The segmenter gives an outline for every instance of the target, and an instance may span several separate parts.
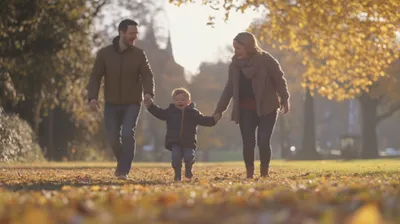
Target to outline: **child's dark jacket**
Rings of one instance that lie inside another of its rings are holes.
[[[213,117],[209,116],[204,116],[200,111],[195,108],[195,104],[193,102],[182,110],[178,108],[172,103],[167,109],[162,109],[154,104],[150,107],[148,109],[149,112],[156,117],[161,120],[166,121],[167,129],[165,140],[165,145],[166,149],[171,150],[172,145],[176,144],[184,148],[197,149],[197,125],[208,126],[210,127],[215,125],[216,123]]]

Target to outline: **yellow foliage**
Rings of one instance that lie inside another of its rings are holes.
[[[382,224],[384,223],[379,210],[376,204],[372,203],[370,203],[363,206],[356,212],[352,215],[346,223],[347,224]]]
[[[43,209],[31,207],[32,208],[29,208],[21,215],[22,219],[20,223],[27,224],[33,224],[37,223],[46,224],[53,223],[50,218],[49,214],[45,211]]]
[[[221,1],[211,0],[206,3],[211,6],[222,5],[222,9],[226,10],[229,15],[229,9],[245,9],[244,13],[251,8],[268,9],[265,16],[266,20],[262,23],[253,24],[249,30],[258,35],[259,39],[273,45],[277,42],[291,50],[297,52],[304,58],[303,62],[308,69],[303,75],[304,85],[317,90],[323,96],[338,100],[343,100],[354,97],[362,91],[368,91],[372,83],[376,81],[382,76],[387,76],[385,71],[394,60],[399,58],[400,46],[399,42],[396,38],[396,30],[400,25],[400,1],[396,0],[337,1],[327,0],[316,1],[312,0],[286,1],[277,1],[273,0],[233,2],[229,0]],[[193,3],[193,0],[170,0],[171,3]]]
[[[0,223],[44,223],[94,223],[98,224],[121,223],[321,223],[331,224],[336,223],[350,224],[369,223],[397,223],[400,219],[399,191],[399,179],[400,171],[396,160],[376,160],[353,163],[339,163],[335,161],[294,162],[272,161],[269,178],[259,178],[259,174],[256,170],[256,178],[251,180],[245,179],[245,171],[243,162],[231,163],[196,163],[193,180],[180,183],[173,182],[173,171],[169,164],[135,164],[128,180],[119,182],[113,175],[115,163],[43,163],[15,165],[6,164],[0,165],[2,172],[0,176]],[[355,211],[360,202],[366,203],[359,210]],[[381,168],[376,172],[377,165]]]

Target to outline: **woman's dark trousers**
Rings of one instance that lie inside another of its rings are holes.
[[[261,164],[260,169],[260,176],[268,176],[269,165],[271,158],[271,137],[273,132],[277,117],[277,110],[271,113],[260,117],[255,110],[251,110],[242,108],[240,110],[240,117],[239,122],[240,128],[243,144],[243,156],[247,172],[247,177],[252,178],[254,174],[254,153],[256,141],[256,128],[257,130],[257,144],[259,149],[260,161]]]

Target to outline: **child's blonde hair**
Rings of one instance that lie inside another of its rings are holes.
[[[172,91],[172,97],[176,97],[175,96],[180,94],[184,94],[188,99],[189,100],[191,99],[191,95],[189,91],[186,89],[182,87],[178,88],[177,88]]]

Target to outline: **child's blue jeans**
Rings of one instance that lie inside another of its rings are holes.
[[[172,166],[176,171],[180,171],[182,167],[182,158],[184,161],[186,170],[187,169],[191,169],[192,166],[195,162],[195,149],[187,148],[182,148],[178,145],[173,145],[172,148],[172,157],[171,155],[172,162]]]

